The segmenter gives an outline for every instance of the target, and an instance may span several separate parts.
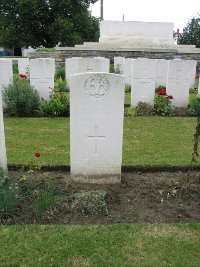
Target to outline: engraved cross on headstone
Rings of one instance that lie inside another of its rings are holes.
[[[105,139],[105,136],[99,135],[97,134],[98,130],[98,126],[94,126],[94,135],[88,135],[87,138],[95,141],[94,154],[94,155],[98,155],[98,140]]]

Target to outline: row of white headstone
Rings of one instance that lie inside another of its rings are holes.
[[[48,101],[49,99],[50,94],[52,91],[54,87],[55,64],[55,59],[47,58],[32,59],[30,60],[25,58],[23,59],[18,60],[18,66],[19,74],[24,74],[28,73],[30,79],[30,83],[38,92],[43,99]],[[4,86],[6,86],[13,81],[13,68],[12,70],[13,59],[0,59],[0,90],[2,90]]]
[[[134,59],[129,58],[127,59],[120,57],[114,57],[114,63],[115,67],[120,73],[120,74],[125,76],[125,81],[131,85],[131,106],[137,106],[140,101],[153,105],[155,93],[155,88],[160,85],[165,86],[168,94],[173,96],[172,102],[175,107],[186,107],[188,104],[189,90],[194,83],[197,63],[195,60],[165,60],[163,59],[159,60],[142,58]],[[37,59],[31,59],[29,64],[30,74],[30,84],[34,86],[44,100],[49,100],[49,97],[54,87],[55,59],[45,58],[41,58]],[[89,72],[102,72],[109,73],[110,63],[109,59],[101,57],[87,58],[76,57],[72,58],[65,59],[65,69],[66,79],[69,79],[70,75]],[[7,59],[0,59],[0,85],[7,85],[12,79],[12,61]],[[23,67],[27,66],[27,59],[21,59],[24,63]],[[21,66],[19,73],[24,69]]]
[[[157,59],[137,58],[138,59],[119,57],[114,57],[114,67],[120,74],[125,76],[125,82],[131,85],[131,106],[137,106],[140,101],[148,103],[153,105],[154,101],[155,93],[155,88],[161,85],[166,87],[167,95],[173,95],[172,104],[177,107],[188,107],[189,89],[194,85],[195,79],[197,61],[193,60],[182,60],[178,59],[172,60]]]

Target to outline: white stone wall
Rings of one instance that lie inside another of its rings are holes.
[[[118,43],[124,44],[126,47],[128,43],[139,44],[170,45],[174,45],[173,34],[174,27],[173,23],[159,22],[153,22],[131,21],[101,21],[100,28],[100,34],[99,43],[113,43],[114,45]]]

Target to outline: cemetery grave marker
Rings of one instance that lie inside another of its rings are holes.
[[[138,58],[133,61],[133,69],[132,67],[133,72],[133,76],[131,86],[132,90],[131,91],[131,105],[133,106],[137,106],[140,101],[143,102],[151,104],[153,106],[154,102],[155,90],[156,70],[156,68],[157,64],[155,60],[151,59],[142,58]]]
[[[71,176],[75,181],[97,183],[111,183],[120,182],[121,176],[122,152],[123,125],[124,109],[124,94],[125,78],[120,75],[105,73],[83,73],[70,76],[69,80],[70,90],[70,136],[71,158]]]
[[[45,58],[39,58],[37,59],[31,59],[30,62],[30,84],[33,85],[38,92],[41,97],[45,100],[49,101],[50,97],[50,93],[53,91],[54,87],[54,83],[55,65],[55,59]]]
[[[181,60],[178,59],[169,61],[168,76],[166,90],[168,94],[173,96],[172,103],[175,107],[186,107],[188,106],[189,92],[191,81],[191,69],[192,65],[194,69],[194,67],[193,60]],[[195,74],[195,69],[194,72]]]

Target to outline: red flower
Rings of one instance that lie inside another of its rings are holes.
[[[23,79],[26,79],[28,77],[24,74],[19,74],[19,77]]]
[[[173,99],[173,96],[172,95],[168,95],[168,99]]]
[[[40,157],[41,155],[42,154],[38,151],[35,152],[35,157]]]
[[[196,74],[195,78],[198,79],[200,76],[199,74]]]
[[[164,95],[165,97],[166,93],[166,90],[163,88],[159,90],[158,95]]]

